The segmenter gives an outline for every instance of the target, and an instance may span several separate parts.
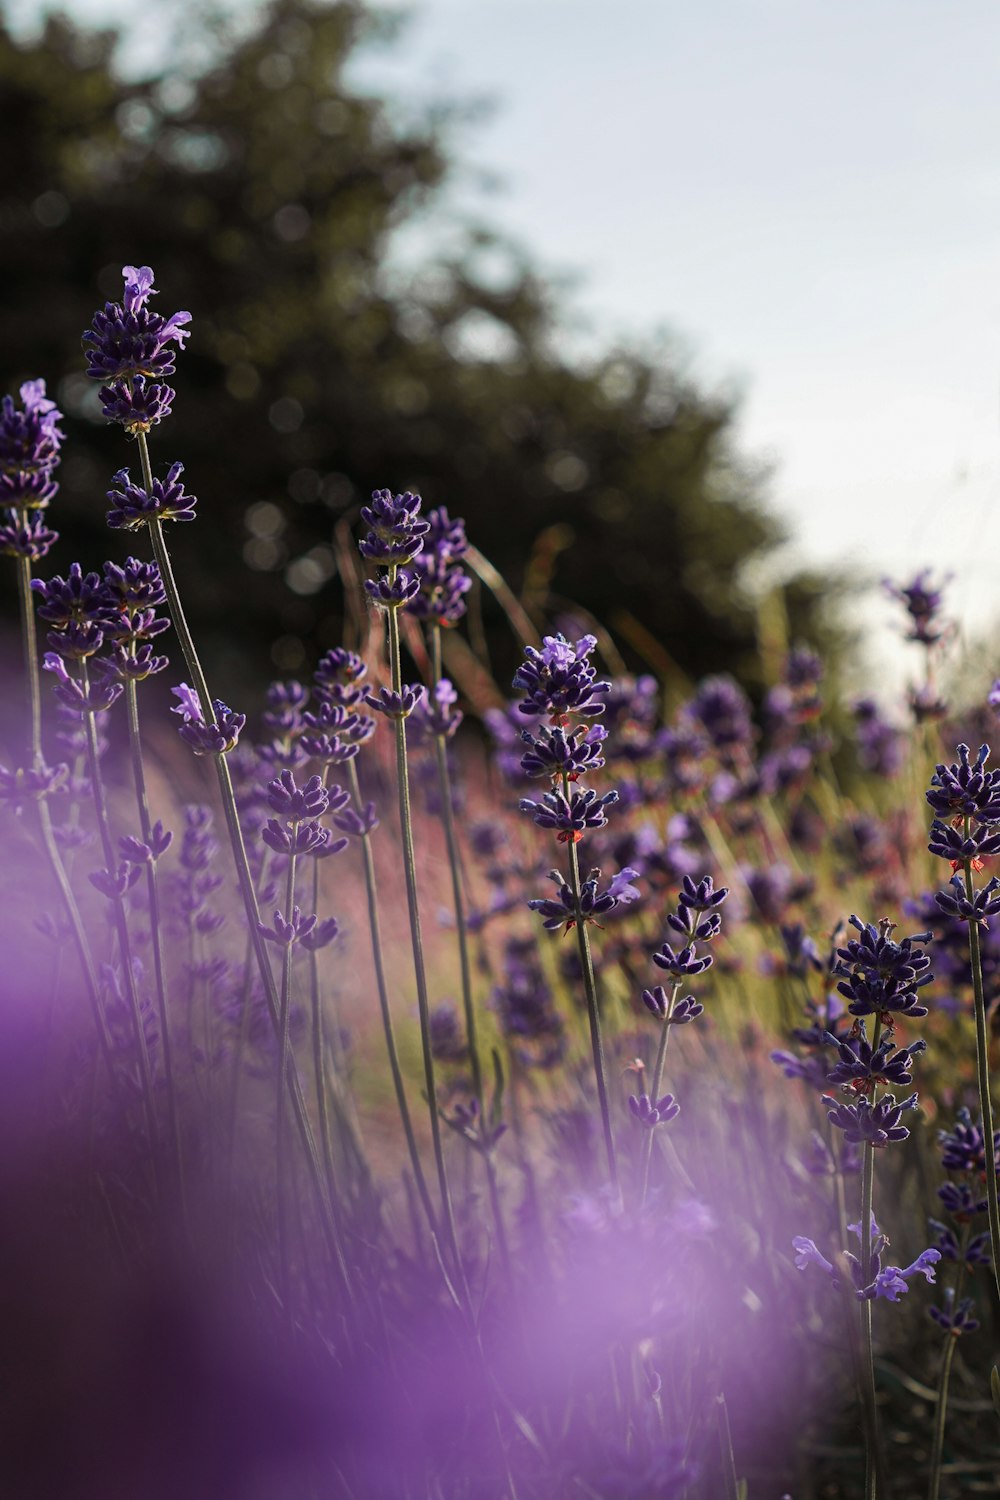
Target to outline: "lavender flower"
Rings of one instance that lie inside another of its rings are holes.
[[[463,520],[450,518],[446,509],[442,507],[428,511],[426,532],[421,553],[413,559],[414,576],[418,584],[418,591],[408,600],[407,609],[416,617],[446,628],[455,626],[466,610],[464,597],[473,582],[460,565],[460,560],[468,550]]]
[[[597,638],[587,634],[574,644],[561,635],[545,637],[540,650],[529,646],[525,648],[526,661],[519,667],[513,680],[513,686],[527,694],[517,706],[520,713],[534,717],[548,715],[557,720],[568,714],[595,717],[604,712],[603,698],[610,690],[610,683],[596,680],[596,671],[587,659],[597,645]]]
[[[180,702],[171,711],[182,716],[184,721],[179,730],[181,736],[197,755],[226,754],[235,748],[246,721],[245,716],[231,710],[219,698],[213,701],[215,716],[213,721],[206,723],[197,692],[185,683],[171,690]]]
[[[45,380],[26,381],[20,388],[21,410],[17,408],[12,397],[7,394],[0,403],[0,507],[22,512],[45,508],[58,491],[53,476],[64,434],[57,424],[63,419],[54,402],[47,398]]]
[[[831,1097],[824,1095],[828,1118],[835,1127],[843,1131],[848,1142],[855,1144],[869,1143],[877,1149],[908,1138],[909,1130],[900,1124],[903,1112],[917,1107],[917,1094],[915,1092],[903,1100],[898,1102],[892,1094],[886,1094],[874,1102],[862,1096],[853,1104],[838,1102]]]
[[[382,687],[378,693],[366,693],[364,701],[376,712],[392,720],[404,719],[410,715],[421,701],[426,690],[422,684],[403,685],[399,693],[387,687]]]
[[[182,522],[194,520],[197,499],[184,491],[182,479],[184,465],[178,462],[171,465],[165,479],[153,478],[150,491],[133,483],[128,468],[122,468],[114,476],[107,497],[113,506],[106,514],[107,524],[113,529],[136,530],[153,520]]]
[[[82,338],[88,359],[88,375],[105,383],[100,390],[102,409],[107,419],[123,424],[130,433],[145,431],[168,414],[174,393],[162,380],[176,368],[173,344],[182,349],[189,334],[184,326],[192,320],[189,312],[180,311],[165,319],[145,305],[155,293],[151,268],[127,266],[122,271],[125,284],[122,303],[107,303],[103,311],[98,311]]]
[[[526,729],[521,732],[521,739],[530,747],[520,760],[521,768],[527,777],[551,776],[554,780],[565,776],[572,782],[587,771],[600,769],[605,764],[601,751],[603,743],[607,737],[607,731],[602,725],[581,726],[568,732],[560,726],[547,727],[543,725],[535,732]]]
[[[358,545],[362,555],[371,561],[387,567],[401,566],[412,561],[422,549],[424,537],[430,529],[429,523],[420,516],[421,497],[409,491],[395,496],[388,490],[378,490],[373,492],[371,505],[361,509],[361,520],[370,530]]]
[[[638,1096],[629,1096],[628,1103],[631,1113],[646,1129],[653,1129],[656,1125],[668,1122],[680,1113],[680,1106],[675,1100],[673,1095],[668,1093],[654,1102],[644,1093]]]
[[[939,619],[943,601],[943,590],[949,578],[936,585],[931,584],[931,569],[923,569],[908,585],[897,586],[887,579],[883,581],[883,586],[889,596],[904,604],[911,621],[911,627],[907,639],[929,647],[938,643],[947,632],[948,626]]]
[[[903,1014],[915,1018],[925,1016],[928,1010],[918,1003],[918,990],[933,980],[929,957],[915,946],[929,941],[930,933],[916,934],[897,943],[891,939],[892,923],[883,922],[877,927],[863,923],[853,914],[849,920],[862,936],[837,949],[838,960],[833,971],[840,979],[837,990],[850,1001],[849,1010],[854,1016]]]
[[[613,790],[601,796],[595,790],[572,791],[568,797],[561,792],[544,792],[540,803],[524,797],[518,805],[523,812],[530,813],[538,826],[556,831],[560,842],[580,842],[585,830],[604,827],[607,823],[605,808],[618,800],[618,792]]]
[[[970,762],[970,751],[968,745],[962,744],[957,747],[959,762],[950,765],[938,764],[925,798],[935,812],[943,817],[971,817],[982,823],[1000,822],[1000,768],[986,769],[986,763],[990,754],[990,747],[986,744],[981,745],[974,763]]]

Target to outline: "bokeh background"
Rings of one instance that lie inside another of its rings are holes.
[[[103,491],[123,460],[120,433],[104,428],[78,341],[98,302],[119,295],[123,261],[155,266],[163,310],[190,309],[195,331],[178,373],[175,415],[153,443],[158,466],[180,458],[203,520],[174,542],[212,674],[252,701],[268,674],[304,672],[341,634],[348,531],[372,487],[413,488],[467,519],[470,537],[541,620],[575,603],[611,629],[629,665],[693,676],[724,668],[758,689],[771,637],[808,639],[832,654],[853,634],[865,673],[899,665],[879,627],[878,579],[929,564],[962,574],[955,608],[970,636],[992,622],[996,518],[1000,199],[994,161],[1000,111],[994,76],[1000,14],[991,3],[823,6],[818,0],[718,0],[696,7],[650,0],[423,0],[404,10],[348,2],[142,6],[135,0],[76,0],[58,20],[33,0],[1,6],[0,270],[6,291],[0,359],[4,390],[44,375],[68,416],[57,560],[98,564],[109,551]],[[511,651],[487,590],[480,622],[503,680]]]

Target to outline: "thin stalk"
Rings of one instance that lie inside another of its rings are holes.
[[[395,1095],[409,1155],[415,1183],[432,1234],[437,1235],[437,1224],[415,1138],[393,1028],[384,963],[374,860],[369,833],[365,833],[360,839],[364,868],[371,945],[383,1030]],[[356,764],[353,758],[347,764],[349,784],[355,807],[360,814],[362,810],[361,792]]]
[[[654,1106],[659,1095],[667,1050],[671,1029],[671,1018],[681,986],[678,982],[673,985],[662,1022],[649,1097]],[[641,1184],[639,1205],[640,1213],[645,1206],[648,1189],[653,1143],[654,1129],[645,1129],[644,1134],[641,1161]]]
[[[280,1003],[266,945],[260,931],[260,914],[239,818],[230,772],[224,754],[212,756],[214,762],[240,889],[247,917],[249,936],[264,988],[271,1020],[277,1037],[280,1030]],[[294,1059],[289,1058],[288,1081],[296,1125],[306,1157],[311,1185],[316,1198],[327,1242],[345,1288],[350,1289],[350,1273],[322,1181],[322,1170]],[[155,516],[148,523],[152,547],[166,595],[172,623],[204,712],[210,714],[212,702],[207,683],[184,613],[160,521]],[[152,490],[152,477],[145,435],[140,433],[137,438],[147,494]]]
[[[419,909],[406,744],[405,718],[398,718],[394,722],[398,797],[412,954],[416,981],[426,1092],[443,1219],[449,1247],[457,1267],[461,1265],[444,1154],[436,1091],[434,1061],[431,1047],[430,1014]],[[397,693],[401,692],[401,655],[398,617],[396,609],[388,609],[388,628],[391,687]],[[390,581],[394,581],[397,569],[395,565],[389,569]]]
[[[311,1026],[312,1054],[320,1129],[320,1140],[327,1177],[331,1203],[337,1204],[336,1176],[329,1114],[319,980],[319,958],[317,950],[310,949],[309,956]],[[319,861],[314,858],[312,877],[312,911],[319,912]]]
[[[610,1179],[617,1202],[621,1206],[622,1198],[610,1108],[599,1006],[587,922],[581,918],[576,924],[578,947],[587,1003],[593,1059]],[[575,905],[579,911],[581,887],[577,848],[571,837],[568,843],[568,860],[569,882]],[[569,799],[568,777],[563,776],[563,794]]]
[[[174,1157],[178,1190],[182,1204],[184,1200],[184,1175],[168,1011],[156,864],[151,858],[146,865],[147,890],[164,1076],[170,1136]],[[130,749],[134,785],[142,839],[149,846],[152,831],[144,769],[138,712],[137,684],[130,676],[126,681],[126,700]]]
[[[723,1482],[726,1500],[739,1500],[739,1485],[737,1477],[731,1431],[726,1400],[724,1395],[721,1391],[715,1398],[715,1404]]]
[[[476,1017],[473,996],[464,895],[462,887],[459,854],[454,819],[450,770],[448,765],[446,739],[442,736],[434,735],[439,790],[451,881],[460,969],[466,1036],[475,1095],[483,1118],[484,1092],[481,1060],[479,1053]],[[441,678],[441,627],[435,622],[431,627],[432,674],[435,685]]]
[[[276,1134],[277,1176],[277,1196],[282,1298],[287,1315],[292,1318],[290,1253],[288,1231],[288,1195],[286,1149],[286,1081],[290,1056],[290,1013],[292,957],[294,944],[286,939],[282,950],[278,1056]],[[288,855],[286,879],[284,917],[287,924],[292,925],[295,897],[296,854],[293,848]]]
[[[37,643],[35,617],[31,596],[31,559],[20,554],[17,559],[18,571],[18,588],[22,633],[22,639],[26,670],[25,675],[29,709],[30,735],[30,755],[33,768],[37,768],[42,762],[41,729],[41,692],[37,661]],[[24,524],[27,510],[21,509],[18,513],[19,521]]]
[[[949,1330],[943,1347],[938,1389],[937,1403],[928,1495],[928,1500],[939,1500],[941,1473],[947,1418],[947,1408],[951,1369],[955,1351],[958,1341],[958,1335]],[[963,1288],[966,1268],[965,1256],[970,1234],[970,1225],[963,1226],[952,1308],[957,1308]]]
[[[873,1299],[865,1299],[861,1304],[861,1317],[864,1346],[863,1370],[864,1374],[864,1402],[868,1414],[866,1452],[865,1500],[875,1500],[880,1484],[882,1468],[875,1379],[873,1344]],[[874,1170],[874,1146],[866,1141],[863,1150],[861,1224],[861,1257],[863,1286],[868,1286],[871,1280]],[[881,1031],[881,1022],[877,1016],[874,1020],[872,1050],[877,1052]]]
[[[1000,1299],[1000,1205],[998,1201],[997,1175],[995,1167],[994,1130],[990,1087],[987,1021],[978,923],[971,919],[968,924],[969,930],[970,960],[973,982],[977,1048],[977,1077],[984,1146],[986,1186],[994,1284]],[[971,859],[964,861],[964,875],[967,898],[971,903],[974,899]],[[965,838],[969,839],[971,819],[965,816]]]
[[[42,845],[54,880],[58,888],[72,932],[97,1033],[101,1055],[115,1088],[120,1085],[113,1064],[110,1038],[101,1001],[96,971],[82,918],[55,837],[48,807],[44,797],[36,803]],[[18,591],[30,726],[30,756],[33,769],[43,763],[41,735],[41,689],[38,665],[36,620],[31,593],[31,559],[18,556]],[[18,512],[23,525],[24,512]]]
[[[111,897],[119,945],[125,988],[131,1012],[154,1172],[154,1177],[159,1178],[158,1135],[149,1058],[132,960],[131,945],[123,897]],[[109,877],[113,876],[117,863],[100,769],[97,734],[94,714],[88,710],[84,714],[84,718],[91,789],[105,863]],[[89,675],[85,658],[80,665],[82,682],[86,692],[89,687]]]
[[[439,792],[451,880],[465,1024],[474,1095],[477,1102],[481,1130],[486,1131],[486,1103],[474,1000],[460,854],[455,826],[451,780],[445,736],[434,735]],[[488,1182],[488,1190],[501,1261],[508,1281],[511,1273],[509,1248],[504,1221],[492,1145],[484,1141],[482,1156]],[[442,679],[441,627],[435,620],[431,627],[432,686]]]

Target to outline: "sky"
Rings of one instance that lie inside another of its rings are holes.
[[[789,561],[844,568],[861,578],[902,577],[924,565],[955,574],[949,601],[969,632],[982,632],[1000,614],[994,582],[1000,543],[1000,9],[995,0],[864,0],[424,0],[417,0],[401,41],[355,66],[355,84],[413,100],[487,98],[495,107],[457,136],[466,167],[455,180],[451,208],[490,219],[553,271],[577,273],[571,300],[581,349],[669,330],[697,381],[740,394],[739,447],[773,466],[770,502],[794,536]],[[71,14],[141,23],[134,53],[156,48],[150,8],[132,0],[68,0]],[[40,10],[35,0],[16,0],[9,10],[28,20]],[[483,173],[499,178],[499,190],[484,193]],[[890,607],[870,605],[881,621]]]

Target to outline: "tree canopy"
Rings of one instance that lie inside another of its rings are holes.
[[[340,637],[343,599],[334,534],[375,488],[412,489],[467,520],[469,536],[533,608],[576,602],[613,629],[636,664],[648,644],[692,676],[721,668],[753,675],[756,609],[740,580],[748,562],[771,554],[783,536],[763,506],[763,475],[734,451],[732,403],[694,388],[665,351],[616,347],[587,362],[560,357],[560,294],[523,256],[491,254],[500,241],[485,227],[465,249],[406,278],[386,274],[392,235],[437,201],[455,155],[447,107],[405,124],[387,100],[364,96],[344,78],[347,61],[380,30],[380,15],[357,3],[277,0],[198,73],[127,81],[115,69],[115,38],[50,18],[35,41],[0,30],[0,101],[10,137],[0,160],[0,274],[8,291],[2,359],[6,391],[25,378],[45,377],[67,415],[69,438],[53,520],[80,561],[93,566],[109,553],[104,492],[126,455],[120,429],[105,429],[78,344],[97,304],[120,295],[122,263],[154,266],[162,311],[191,310],[193,335],[179,362],[174,416],[153,434],[154,469],[182,460],[187,488],[199,498],[199,520],[170,537],[195,620],[215,665],[244,680],[261,669],[297,672]],[[818,637],[819,583],[800,576],[785,589],[793,633]]]

